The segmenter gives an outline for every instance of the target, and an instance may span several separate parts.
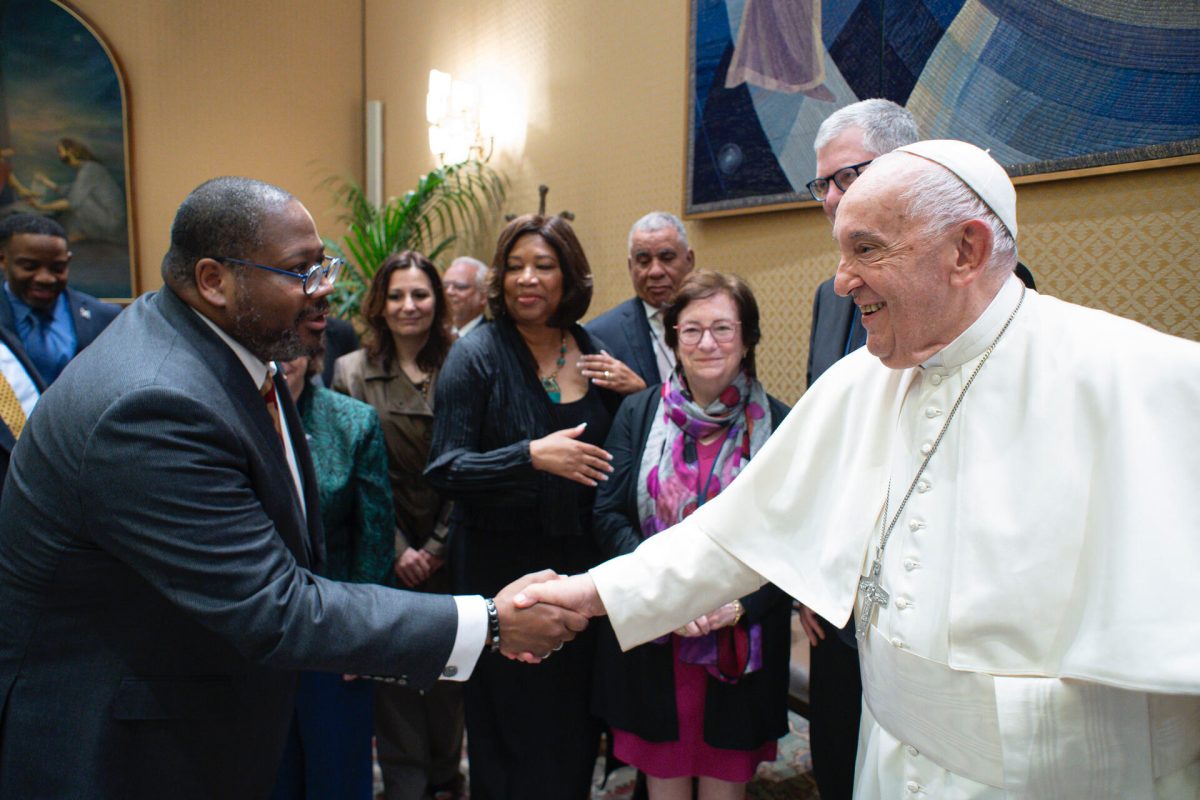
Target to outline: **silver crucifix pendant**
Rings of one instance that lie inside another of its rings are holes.
[[[860,579],[858,590],[861,598],[862,610],[856,622],[856,637],[860,642],[865,638],[866,632],[871,622],[876,605],[887,608],[890,594],[881,587],[879,579],[881,568],[881,559],[877,556],[872,565],[869,575]]]

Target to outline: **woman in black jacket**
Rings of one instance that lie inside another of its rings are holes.
[[[760,761],[775,759],[775,740],[786,731],[786,702],[790,645],[790,602],[780,590],[771,585],[704,615],[673,634],[621,654],[609,625],[601,622],[595,710],[613,729],[613,754],[646,773],[650,799],[691,798],[692,778],[699,778],[700,800],[740,798]],[[594,515],[595,535],[605,558],[628,553],[644,539],[675,524],[722,490],[755,454],[787,412],[787,407],[765,394],[754,373],[754,349],[760,337],[757,305],[748,286],[738,277],[699,271],[686,279],[664,317],[666,340],[676,353],[678,369],[669,382],[630,396],[621,406],[605,445],[613,457],[613,475],[599,490]]]
[[[610,472],[608,454],[601,448],[620,396],[592,386],[576,366],[581,355],[600,351],[578,322],[591,302],[592,279],[586,256],[568,223],[559,217],[530,216],[515,219],[501,234],[489,279],[489,304],[495,321],[455,343],[439,377],[432,447],[426,473],[429,483],[456,502],[451,534],[451,568],[456,591],[491,596],[517,577],[548,567],[564,574],[588,569],[601,559],[590,530],[595,488]],[[590,629],[538,667],[517,663],[488,652],[482,656],[465,690],[472,798],[588,798],[601,727],[589,710],[595,639]]]

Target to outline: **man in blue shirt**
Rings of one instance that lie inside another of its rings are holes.
[[[65,230],[56,221],[38,215],[20,214],[0,220],[0,263],[5,279],[0,306],[0,325],[19,338],[30,360],[47,384],[52,383],[75,355],[94,340],[121,310],[119,306],[102,302],[90,295],[67,287],[70,254]]]

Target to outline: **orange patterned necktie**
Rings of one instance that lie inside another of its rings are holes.
[[[0,417],[10,430],[15,438],[19,438],[27,419],[24,411],[11,384],[4,375],[0,373]]]

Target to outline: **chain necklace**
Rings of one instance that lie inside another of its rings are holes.
[[[888,507],[891,483],[890,478],[882,507],[880,540],[876,548],[874,559],[868,575],[861,578],[857,588],[862,596],[862,610],[856,621],[856,639],[862,641],[871,622],[876,606],[887,608],[891,595],[880,585],[880,575],[884,550],[900,517],[928,464],[935,453],[971,385],[1021,308],[1025,294],[1025,286],[1022,291],[1017,304],[999,332],[986,350],[959,393],[929,451],[925,456],[893,517],[888,523]]]
[[[564,329],[561,336],[559,353],[554,370],[547,376],[540,379],[542,387],[547,393],[551,402],[556,403],[561,403],[561,389],[557,379],[560,370],[566,363],[565,357],[567,349],[566,342],[566,332]]]

